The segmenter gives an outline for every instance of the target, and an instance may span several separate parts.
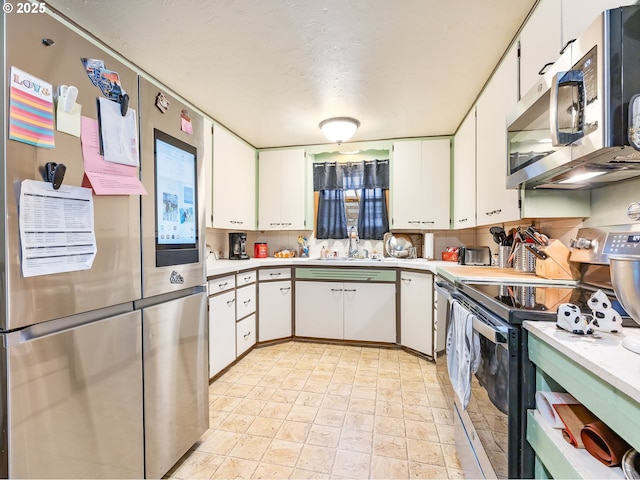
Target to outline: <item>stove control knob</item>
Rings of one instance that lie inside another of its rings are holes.
[[[590,249],[592,245],[592,240],[580,237],[580,238],[570,240],[570,244],[571,248],[582,249]]]

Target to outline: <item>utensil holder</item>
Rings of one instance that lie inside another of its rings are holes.
[[[498,267],[501,268],[509,268],[508,264],[508,260],[511,250],[511,246],[499,246],[498,249]]]
[[[519,271],[524,272],[535,272],[536,266],[536,259],[535,255],[521,244],[520,244],[515,254],[514,263],[514,268]]]

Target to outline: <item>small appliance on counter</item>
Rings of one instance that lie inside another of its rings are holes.
[[[254,257],[257,258],[267,258],[268,254],[268,244],[264,242],[258,242],[254,243]]]
[[[237,260],[250,259],[249,255],[246,252],[246,242],[247,234],[243,232],[234,232],[229,234],[229,259],[233,260]]]
[[[460,246],[458,252],[458,263],[462,265],[484,265],[488,266],[491,265],[491,252],[489,246]]]

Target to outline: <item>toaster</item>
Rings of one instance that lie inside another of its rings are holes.
[[[491,252],[489,246],[463,246],[459,248],[458,264],[465,265],[491,265]]]

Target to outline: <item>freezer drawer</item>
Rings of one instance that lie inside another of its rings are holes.
[[[194,294],[143,308],[144,421],[145,435],[145,460],[146,478],[161,478],[201,436],[208,429],[208,332],[206,320],[206,292]]]
[[[12,345],[4,349],[7,370],[8,478],[142,478],[144,473],[143,426],[141,312],[134,311],[25,341],[12,344],[13,333],[4,336],[3,343]],[[0,470],[1,477],[7,478],[7,471]],[[2,445],[2,451],[7,453],[7,445]]]

